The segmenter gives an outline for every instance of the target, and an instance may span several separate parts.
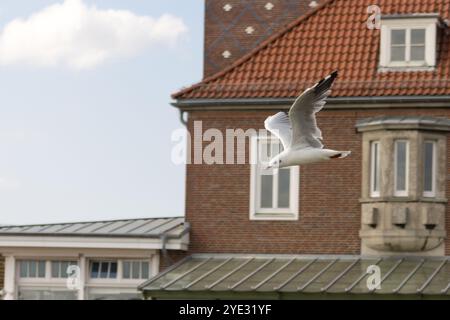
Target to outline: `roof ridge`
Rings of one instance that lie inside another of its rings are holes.
[[[166,217],[157,217],[139,218],[123,219],[103,220],[87,221],[83,221],[52,223],[31,224],[17,225],[0,225],[0,229],[18,227],[26,227],[47,226],[65,225],[76,224],[83,224],[104,223],[111,223],[123,221],[129,221],[148,220],[167,219],[171,219],[186,218],[183,216],[168,216]]]
[[[242,57],[238,59],[228,67],[210,76],[205,78],[199,82],[186,88],[179,91],[171,95],[173,99],[178,99],[176,98],[182,95],[188,93],[197,88],[212,81],[217,79],[238,67],[247,61],[259,52],[263,50],[269,45],[281,37],[295,27],[299,25],[308,19],[312,16],[319,12],[324,8],[337,0],[327,0],[315,8],[311,11],[306,14],[302,15],[298,18],[292,22],[288,24],[283,28],[265,40],[259,45],[248,53]]]

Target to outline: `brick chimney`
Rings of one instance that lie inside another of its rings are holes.
[[[204,77],[207,77],[225,68],[260,44],[263,41],[297,18],[308,12],[323,2],[325,0],[319,0],[315,1],[309,0],[205,0],[205,30],[204,53]]]

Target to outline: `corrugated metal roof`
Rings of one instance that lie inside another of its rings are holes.
[[[349,256],[311,256],[229,255],[193,255],[143,284],[140,288],[147,296],[157,297],[160,293],[170,298],[170,293],[177,294],[188,298],[196,293],[206,293],[211,296],[229,293],[243,293],[256,295],[267,293],[273,293],[290,295],[310,293],[329,294],[365,294],[394,295],[425,295],[450,297],[449,293],[450,283],[450,257],[428,257],[424,258],[416,257],[371,257]],[[380,289],[372,290],[367,285],[370,275],[367,269],[371,266],[379,266],[381,280]]]
[[[126,237],[137,237],[150,238],[159,237],[164,234],[170,238],[178,238],[184,235],[188,226],[183,217],[175,217],[171,218],[157,218],[135,219],[103,221],[83,222],[49,224],[10,226],[0,226],[0,236],[16,235],[45,236],[69,236]]]

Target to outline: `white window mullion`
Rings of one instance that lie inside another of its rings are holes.
[[[406,62],[410,62],[411,60],[411,28],[406,28],[405,31],[405,38],[406,36],[405,45],[405,60]]]
[[[272,202],[273,200],[272,207],[275,209],[279,208],[278,207],[278,193],[279,173],[279,169],[274,169],[273,172],[273,181]]]

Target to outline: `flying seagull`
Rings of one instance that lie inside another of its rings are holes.
[[[267,169],[272,168],[280,168],[308,164],[325,161],[332,159],[344,158],[350,155],[351,151],[338,151],[323,148],[321,130],[318,128],[315,115],[324,107],[327,98],[331,92],[331,87],[339,72],[336,71],[331,74],[303,92],[296,100],[290,109],[288,114],[281,112],[267,118],[265,122],[265,128],[279,138],[284,148],[283,152],[273,158],[268,164]]]

